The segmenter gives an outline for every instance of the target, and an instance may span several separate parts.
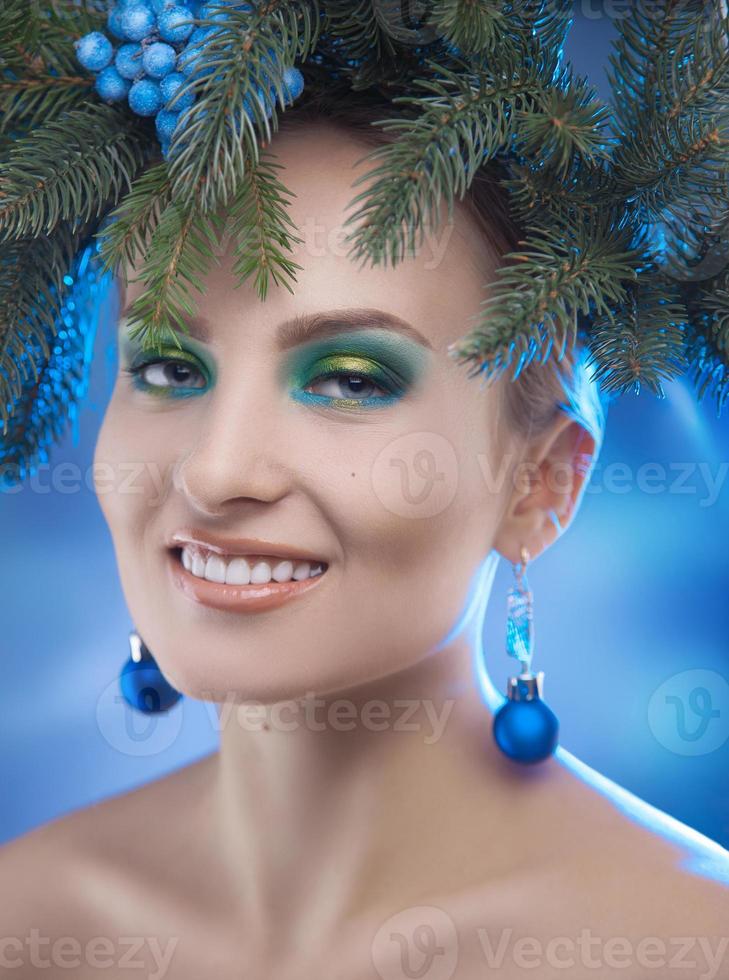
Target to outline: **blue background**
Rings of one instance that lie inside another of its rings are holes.
[[[717,421],[712,403],[697,405],[688,385],[675,382],[661,401],[651,394],[625,395],[610,406],[606,443],[576,521],[559,543],[528,570],[535,597],[536,668],[545,670],[545,697],[561,719],[561,743],[585,762],[653,804],[729,847],[729,618],[727,556],[729,521],[729,441],[726,417]],[[96,436],[113,383],[115,295],[110,295],[99,325],[89,391],[75,429],[52,454],[53,468],[40,469],[35,490],[26,484],[0,498],[2,604],[0,714],[2,736],[0,840],[9,839],[56,816],[157,777],[216,749],[217,735],[213,706],[185,699],[170,716],[119,729],[113,708],[118,672],[128,654],[127,635],[132,624],[121,593],[111,541],[91,486],[82,482],[90,470]],[[603,71],[614,26],[596,2],[580,3],[566,54],[608,97]],[[505,595],[511,580],[511,568],[503,561],[496,576],[485,632],[486,667],[500,691],[514,665],[504,653]],[[713,501],[706,475],[719,482]],[[651,473],[641,468],[650,462],[665,468]],[[702,705],[718,713],[702,721]]]

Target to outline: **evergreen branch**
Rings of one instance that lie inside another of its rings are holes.
[[[677,218],[685,216],[693,198],[705,196],[719,200],[727,195],[727,169],[729,165],[729,139],[722,135],[720,128],[715,122],[704,122],[698,114],[694,113],[685,118],[668,119],[663,117],[644,121],[642,130],[624,137],[614,156],[614,171],[619,191],[639,209],[644,219],[651,220],[657,218],[667,209]]]
[[[216,31],[205,43],[206,72],[193,78],[189,85],[197,94],[197,100],[180,121],[170,148],[170,167],[174,196],[182,205],[194,202],[208,211],[228,204],[244,177],[247,160],[258,161],[258,132],[264,132],[267,142],[271,137],[271,123],[277,128],[277,102],[271,101],[272,118],[270,122],[256,93],[257,86],[266,94],[273,84],[281,106],[284,102],[282,71],[298,58],[305,59],[315,47],[319,28],[318,0],[263,0],[252,13],[230,9],[224,22],[214,22]],[[254,113],[255,123],[250,119],[246,109]]]
[[[595,91],[584,78],[573,79],[570,72],[565,72],[558,86],[546,91],[539,106],[532,111],[516,110],[515,148],[523,154],[538,157],[545,167],[554,171],[559,178],[565,178],[576,156],[588,164],[608,159],[608,141],[602,131],[610,115],[610,110],[598,100]]]
[[[0,7],[0,71],[5,75],[18,73],[33,66],[33,57],[31,53],[35,48],[40,24],[40,15],[39,0],[6,0]]]
[[[89,103],[83,109],[73,110],[62,117],[36,129],[14,142],[8,157],[0,166],[0,240],[5,241],[14,237],[35,237],[48,232],[60,221],[72,218],[83,221],[99,216],[102,203],[118,201],[124,189],[131,187],[134,176],[143,166],[149,143],[133,116],[108,105]]]
[[[484,0],[478,6],[469,0],[440,0],[435,6],[435,23],[438,34],[466,54],[489,54],[496,50],[497,46],[514,28],[513,22],[507,13],[501,0]]]
[[[55,119],[64,112],[79,108],[90,94],[94,85],[93,79],[76,76],[43,76],[37,75],[16,80],[12,79],[0,80],[0,131],[5,131],[13,125],[21,124],[28,130]]]
[[[303,239],[286,231],[286,226],[296,228],[282,205],[286,203],[283,196],[290,193],[276,177],[275,171],[284,168],[268,159],[261,158],[257,164],[249,167],[247,179],[243,183],[229,210],[229,229],[235,242],[233,271],[240,285],[256,272],[255,288],[260,299],[265,300],[267,294],[269,273],[277,284],[284,284],[289,291],[293,291],[286,277],[296,281],[295,270],[304,267],[284,257],[280,248],[291,250],[292,243],[302,243]]]
[[[73,42],[85,34],[97,30],[104,30],[108,6],[105,0],[95,5],[88,0],[54,0],[42,4],[37,0],[3,0],[0,16],[0,71],[6,78],[17,79],[54,76],[64,77],[77,75],[79,69]]]
[[[132,281],[144,280],[146,289],[133,301],[128,320],[131,339],[139,339],[144,349],[161,351],[166,342],[181,346],[175,328],[190,332],[184,318],[194,316],[195,311],[190,295],[190,286],[201,294],[205,292],[204,278],[217,258],[214,250],[219,247],[223,220],[215,213],[203,214],[191,205],[181,205],[173,199],[167,203],[152,234],[141,272]]]
[[[516,161],[507,162],[508,176],[501,179],[501,183],[510,194],[510,211],[517,221],[531,222],[539,212],[553,215],[560,223],[564,223],[575,214],[596,214],[603,209],[605,200],[617,197],[615,183],[609,170],[603,166],[582,165],[576,168],[574,173],[558,180],[552,171],[545,172],[536,162]]]
[[[465,337],[451,347],[451,352],[458,360],[472,364],[472,373],[485,372],[497,378],[515,363],[513,378],[538,355],[543,364],[556,347],[558,360],[578,337],[578,315],[608,316],[626,297],[626,281],[636,278],[634,268],[640,254],[632,245],[630,227],[620,227],[612,221],[612,216],[604,214],[593,223],[584,222],[576,233],[567,226],[561,228],[531,226],[528,231],[527,250],[506,255],[489,295],[483,302],[478,322]]]
[[[411,119],[399,117],[377,121],[383,129],[399,131],[397,141],[377,148],[362,160],[381,163],[353,181],[355,186],[375,177],[373,184],[353,198],[351,205],[364,201],[361,207],[344,221],[347,226],[363,218],[362,224],[349,233],[345,241],[354,243],[351,252],[356,257],[369,256],[375,264],[390,260],[394,267],[403,257],[403,222],[406,227],[409,250],[416,249],[415,236],[422,243],[425,219],[434,213],[436,224],[440,219],[440,198],[445,197],[451,214],[455,195],[463,197],[478,167],[508,145],[513,135],[515,112],[532,104],[543,95],[539,63],[514,54],[503,71],[493,74],[487,69],[475,68],[472,74],[468,65],[462,62],[460,73],[426,60],[426,68],[441,77],[413,79],[411,84],[433,94],[419,97],[398,96],[392,100],[396,105],[416,108],[420,114]]]
[[[670,56],[658,64],[659,88],[664,94],[665,114],[671,120],[690,109],[713,117],[723,111],[729,97],[729,19],[715,16],[709,11],[709,16],[698,24],[695,33],[681,38]]]
[[[729,276],[727,272],[712,283],[687,289],[688,325],[686,343],[686,354],[689,365],[689,374],[696,389],[697,397],[700,402],[706,395],[714,395],[718,418],[729,395]]]
[[[642,123],[646,107],[653,113],[662,114],[665,109],[665,93],[658,85],[661,74],[665,82],[667,69],[671,64],[671,53],[685,38],[694,36],[699,31],[709,4],[688,4],[683,0],[634,0],[629,16],[616,19],[619,36],[613,43],[613,51],[609,58],[608,78],[613,96],[615,114],[625,132],[632,132]],[[674,75],[671,87],[678,76]]]
[[[167,165],[160,161],[143,172],[134,183],[130,191],[116,209],[109,214],[109,225],[103,235],[100,252],[104,271],[111,271],[116,275],[127,272],[125,268],[131,269],[145,252],[151,235],[158,222],[160,214],[171,201],[171,180]]]
[[[662,382],[676,378],[686,371],[686,361],[684,351],[684,326],[686,319],[686,309],[676,291],[654,276],[645,277],[629,287],[626,299],[614,313],[595,318],[590,327],[588,365],[596,365],[593,377],[606,392],[621,394],[631,389],[637,394],[644,385],[660,397],[664,397]]]
[[[535,36],[553,71],[572,22],[569,5],[538,0],[521,0],[519,4],[508,5],[496,0],[479,0],[478,4],[470,0],[434,0],[434,22],[439,35],[466,55],[502,55],[507,49],[523,51]]]
[[[324,20],[322,31],[330,33],[337,38],[341,50],[346,51],[346,59],[343,51],[341,55],[343,60],[359,60],[367,59],[376,65],[384,58],[393,58],[396,53],[396,46],[378,14],[378,8],[369,0],[324,0],[323,6]]]

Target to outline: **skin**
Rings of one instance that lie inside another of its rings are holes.
[[[408,928],[386,922],[404,911],[448,948],[440,914],[450,917],[459,937],[458,971],[427,976],[480,977],[485,963],[479,928],[496,943],[503,928],[545,943],[589,928],[602,937],[722,937],[729,908],[727,887],[688,871],[686,861],[704,852],[688,835],[670,842],[628,818],[612,801],[552,758],[535,767],[522,767],[501,756],[490,735],[491,718],[473,664],[498,557],[516,563],[524,546],[535,560],[572,520],[596,446],[591,435],[562,414],[540,439],[525,444],[503,421],[500,386],[482,387],[446,354],[483,299],[483,283],[494,277],[494,259],[460,207],[436,265],[428,248],[395,268],[357,268],[340,249],[319,246],[342,225],[364,147],[325,123],[277,134],[274,146],[295,196],[290,213],[300,229],[315,218],[320,237],[297,247],[296,294],[275,287],[262,305],[250,285],[235,289],[227,248],[196,301],[209,326],[207,339],[182,340],[205,385],[185,397],[161,397],[135,386],[123,369],[134,364],[135,350],[120,332],[120,374],[98,440],[95,461],[114,473],[130,460],[145,464],[140,493],[105,488],[98,496],[112,536],[123,588],[134,622],[170,681],[187,695],[217,703],[222,750],[161,780],[56,821],[2,849],[0,883],[16,882],[6,935],[25,935],[31,924],[85,942],[94,936],[147,935],[175,945],[165,976],[394,978],[403,976],[393,935]],[[306,548],[328,562],[318,588],[277,610],[253,614],[216,611],[190,602],[168,581],[165,535],[189,523],[226,536],[249,535]],[[349,307],[382,309],[417,328],[426,343],[381,329],[281,348],[280,326],[296,316]],[[344,389],[317,380],[316,369],[344,352],[361,366],[369,358],[408,383],[380,404],[354,405],[326,400]],[[435,483],[434,496],[409,510],[398,478],[404,449],[431,451],[447,479]],[[311,693],[321,699],[317,719],[340,698],[351,730],[331,721],[315,729],[294,712]],[[417,704],[406,731],[365,722],[368,704],[384,701],[394,721],[403,698]],[[656,969],[634,963],[630,973],[604,963],[595,976],[658,976]],[[579,960],[574,968],[541,965],[539,977],[585,975]],[[484,459],[495,473],[505,459],[507,476],[496,485],[484,479]],[[671,977],[711,977],[705,968],[674,967]],[[521,978],[525,970],[508,955],[500,976]],[[532,481],[513,479],[518,462],[532,463]],[[129,282],[127,302],[139,294],[143,284]]]

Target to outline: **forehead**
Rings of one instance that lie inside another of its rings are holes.
[[[495,268],[495,259],[470,215],[457,201],[452,222],[448,220],[448,206],[441,200],[440,224],[426,225],[423,241],[412,255],[407,253],[397,266],[372,266],[369,259],[351,257],[352,246],[344,238],[363,222],[362,216],[345,226],[345,222],[363,203],[351,201],[377,178],[369,177],[355,187],[353,182],[378,164],[362,160],[373,149],[342,128],[322,121],[286,127],[274,135],[266,154],[282,168],[275,173],[291,194],[286,210],[295,226],[295,233],[302,239],[286,257],[299,264],[292,292],[272,282],[263,304],[256,293],[253,276],[237,289],[233,270],[236,244],[232,238],[223,243],[218,261],[205,278],[206,294],[191,293],[194,303],[225,330],[225,324],[248,320],[273,327],[296,316],[315,315],[323,309],[379,308],[416,325],[436,349],[441,349],[470,329]],[[143,291],[143,283],[131,281],[126,291],[127,304]]]

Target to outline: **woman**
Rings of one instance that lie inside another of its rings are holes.
[[[250,287],[233,288],[228,250],[208,277],[199,320],[166,362],[145,363],[119,320],[119,375],[97,444],[95,460],[115,473],[131,460],[144,464],[143,492],[100,494],[131,616],[168,680],[187,696],[217,702],[221,725],[220,751],[165,778],[55,821],[2,849],[3,937],[26,937],[31,929],[68,941],[65,956],[81,956],[75,975],[122,975],[121,950],[154,977],[359,978],[520,976],[559,977],[729,977],[729,858],[723,849],[620,790],[595,786],[564,752],[530,768],[505,759],[488,734],[498,698],[480,668],[481,623],[499,555],[512,563],[536,559],[572,521],[602,440],[603,406],[575,351],[561,372],[537,365],[513,383],[479,386],[446,353],[482,299],[483,280],[494,277],[499,242],[512,234],[494,210],[487,235],[485,209],[457,204],[454,222],[434,229],[423,249],[396,268],[355,268],[337,244],[364,144],[357,120],[312,118],[302,127],[291,112],[272,144],[294,198],[291,215],[305,238],[293,257],[302,266],[295,295],[278,289],[261,305]],[[20,947],[6,941],[5,958],[18,962]],[[143,287],[130,281],[127,305]]]

